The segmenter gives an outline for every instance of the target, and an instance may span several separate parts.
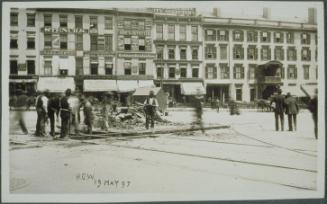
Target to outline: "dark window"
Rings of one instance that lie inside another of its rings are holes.
[[[302,48],[302,50],[301,55],[303,56],[301,56],[303,61],[310,61],[311,59],[311,52],[309,48],[307,47],[306,47]]]
[[[311,66],[307,65],[304,65],[303,67],[304,75],[304,79],[307,80],[310,78],[310,74],[309,67]]]
[[[163,48],[164,50],[163,46],[158,46],[156,47],[157,59],[163,59]]]
[[[15,49],[19,48],[18,47],[18,41],[15,37],[14,39],[10,39],[10,48]]]
[[[175,40],[175,25],[168,25],[168,39],[171,40]]]
[[[75,28],[83,28],[83,17],[81,16],[75,16]]]
[[[18,13],[10,13],[10,25],[13,26],[18,26]]]
[[[198,49],[197,48],[193,48],[192,51],[192,58],[193,60],[197,60],[198,58]]]
[[[97,75],[98,73],[98,63],[91,63],[91,75]]]
[[[146,75],[146,63],[139,63],[139,75]]]
[[[112,35],[105,35],[105,50],[110,51],[112,51]]]
[[[113,64],[110,64],[106,63],[105,66],[105,74],[108,75],[112,75],[113,73]]]
[[[261,60],[270,60],[271,58],[271,50],[269,46],[262,46],[261,53]]]
[[[244,67],[240,64],[235,64],[234,67],[234,79],[244,79]]]
[[[35,73],[35,61],[33,60],[27,60],[27,74],[32,75],[36,74]]]
[[[281,47],[277,46],[279,47],[275,47],[275,60],[284,60],[284,51],[282,47],[280,46]]]
[[[35,25],[35,14],[27,14],[27,26],[30,27],[34,27]]]
[[[310,37],[311,37],[309,33],[302,33],[301,36],[301,43],[304,44],[310,44]]]
[[[141,51],[145,51],[145,39],[140,39],[138,40],[139,44],[138,42],[139,46],[139,50]]]
[[[52,25],[52,15],[46,14],[44,16],[44,26],[47,27],[51,27]]]
[[[219,31],[218,32],[218,40],[221,41],[228,41],[229,37],[228,39],[228,31],[226,30],[221,30]]]
[[[162,78],[163,76],[163,68],[161,67],[157,67],[157,78]]]
[[[52,46],[52,35],[50,34],[44,34],[44,47],[47,48],[51,48]]]
[[[75,42],[76,50],[83,50],[83,34],[76,34],[76,38]]]
[[[175,59],[175,49],[173,48],[169,48],[168,53],[168,59]]]
[[[247,58],[250,60],[256,60],[257,58],[257,50],[256,46],[252,45],[249,45],[247,51]]]
[[[216,39],[216,30],[206,30],[205,33],[206,33],[205,38],[205,40],[210,41],[215,41]]]
[[[124,40],[124,50],[131,50],[131,38],[129,37],[125,37]]]
[[[112,29],[113,28],[113,24],[112,17],[110,17],[106,16],[105,19],[105,29]]]
[[[286,34],[286,39],[287,43],[291,43],[290,44],[294,43],[294,33],[293,32],[289,32],[287,33]]]
[[[97,50],[98,44],[98,36],[96,35],[91,35],[90,41],[91,45],[91,50]]]
[[[97,23],[97,17],[95,16],[91,16],[90,19],[90,29],[97,29],[97,25],[98,21]]]
[[[197,68],[192,68],[192,77],[194,78],[198,78],[199,76],[199,69]]]
[[[256,95],[256,89],[255,88],[251,88],[250,91],[250,99],[251,103],[253,101],[255,101]]]
[[[237,88],[236,91],[236,100],[238,101],[242,101],[242,88]]]
[[[125,75],[131,75],[131,63],[129,62],[125,62],[124,65],[124,71]]]
[[[262,32],[261,33],[261,42],[270,42],[270,32],[264,31]]]
[[[83,58],[81,57],[76,57],[76,75],[78,76],[79,75],[83,75]]]
[[[187,76],[187,69],[185,68],[180,68],[180,77],[182,78],[186,78]]]
[[[181,48],[180,51],[180,59],[186,59],[186,48]]]
[[[217,69],[214,64],[207,64],[206,69],[206,78],[209,79],[216,79],[217,77]]]
[[[295,65],[289,65],[288,68],[288,79],[297,79],[297,70]]]
[[[242,45],[234,45],[233,52],[233,58],[236,59],[244,59],[244,47],[243,49]]]
[[[220,68],[220,75],[221,79],[229,79],[230,77],[229,68],[227,63],[221,63],[219,64]]]
[[[60,49],[67,49],[67,34],[60,34]]]
[[[243,41],[244,37],[243,34],[244,36],[243,31],[236,30],[238,31],[234,31],[233,34],[233,40],[236,41]]]
[[[33,37],[28,37],[27,40],[27,49],[35,49],[35,38]]]
[[[255,31],[248,31],[247,34],[247,41],[250,42],[257,42],[257,32]]]
[[[284,41],[284,33],[280,32],[275,32],[274,35],[274,42],[277,43],[283,43]]]
[[[65,15],[60,15],[60,27],[67,27],[67,16]]]
[[[296,49],[295,47],[288,47],[287,54],[287,60],[292,61],[296,61],[297,59],[296,54],[297,56]]]
[[[174,67],[170,67],[169,70],[169,78],[175,78],[175,68]]]
[[[10,60],[10,74],[18,74],[18,65],[17,60]]]
[[[205,48],[205,55],[206,59],[216,59],[216,47],[213,45],[207,45]]]

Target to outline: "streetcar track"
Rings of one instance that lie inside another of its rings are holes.
[[[200,158],[207,159],[219,160],[231,162],[235,162],[245,164],[260,166],[264,166],[269,167],[287,169],[292,170],[305,171],[303,172],[317,173],[317,170],[305,169],[298,168],[294,167],[283,166],[279,165],[268,164],[255,162],[248,161],[244,161],[232,159],[224,158],[209,156],[200,155],[188,153],[176,152],[169,151],[156,149],[140,147],[136,147],[124,145],[110,144],[112,146],[130,149],[143,150],[148,151],[165,153],[170,154],[185,156]]]

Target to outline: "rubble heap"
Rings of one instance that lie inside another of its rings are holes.
[[[143,108],[144,107],[133,106],[131,107],[123,107],[118,109],[118,111],[114,112],[107,112],[100,109],[102,108],[98,108],[94,110],[94,120],[93,124],[95,129],[106,130],[108,130],[108,128],[127,129],[135,129],[140,127],[144,127],[145,123],[145,114]],[[157,125],[169,125],[173,123],[169,121],[164,119],[160,116],[160,112],[157,112],[155,119]],[[107,123],[108,125],[105,124]]]

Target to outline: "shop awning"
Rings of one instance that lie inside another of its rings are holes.
[[[57,77],[40,77],[37,84],[37,90],[40,91],[48,90],[51,92],[62,92],[62,93],[69,88],[73,91],[75,90],[75,85],[74,78],[72,77],[59,78]]]
[[[103,92],[112,91],[116,91],[118,90],[116,80],[84,80],[84,92]]]
[[[155,87],[153,80],[139,80],[138,83],[138,87]]]
[[[117,80],[118,91],[121,92],[130,92],[135,91],[136,88],[138,88],[138,82],[135,80]]]
[[[133,94],[133,96],[148,96],[151,90],[152,91],[153,91],[155,96],[156,95],[159,93],[159,92],[161,88],[159,87],[140,87],[142,88],[137,88]]]
[[[38,81],[35,79],[9,79],[9,82],[12,83],[35,83]]]
[[[281,86],[282,94],[283,94],[287,95],[285,94],[289,93],[293,96],[300,97],[304,97],[306,96],[302,90],[301,90],[299,86],[283,86],[282,88]]]
[[[301,85],[301,89],[304,93],[305,95],[309,97],[313,97],[315,94],[315,90],[317,89],[317,85]]]
[[[206,92],[205,88],[204,88],[202,83],[198,82],[189,82],[187,83],[181,83],[181,93],[184,95],[196,95],[200,94],[202,95],[206,94]]]

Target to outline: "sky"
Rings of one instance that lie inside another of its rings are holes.
[[[294,20],[299,19],[299,21],[306,20],[308,15],[307,11],[309,7],[317,7],[315,8],[323,7],[323,2],[294,2],[280,1],[276,2],[262,1],[133,1],[135,2],[127,1],[85,1],[82,3],[75,1],[60,2],[22,2],[12,3],[21,7],[48,7],[67,8],[71,7],[84,8],[134,8],[149,8],[147,7],[156,8],[195,8],[200,13],[212,13],[213,8],[217,7],[220,8],[222,18],[223,17],[258,17],[262,16],[262,11],[265,6],[271,9],[271,18],[273,19],[277,18],[285,20],[290,19]],[[321,11],[323,9],[317,9]]]

